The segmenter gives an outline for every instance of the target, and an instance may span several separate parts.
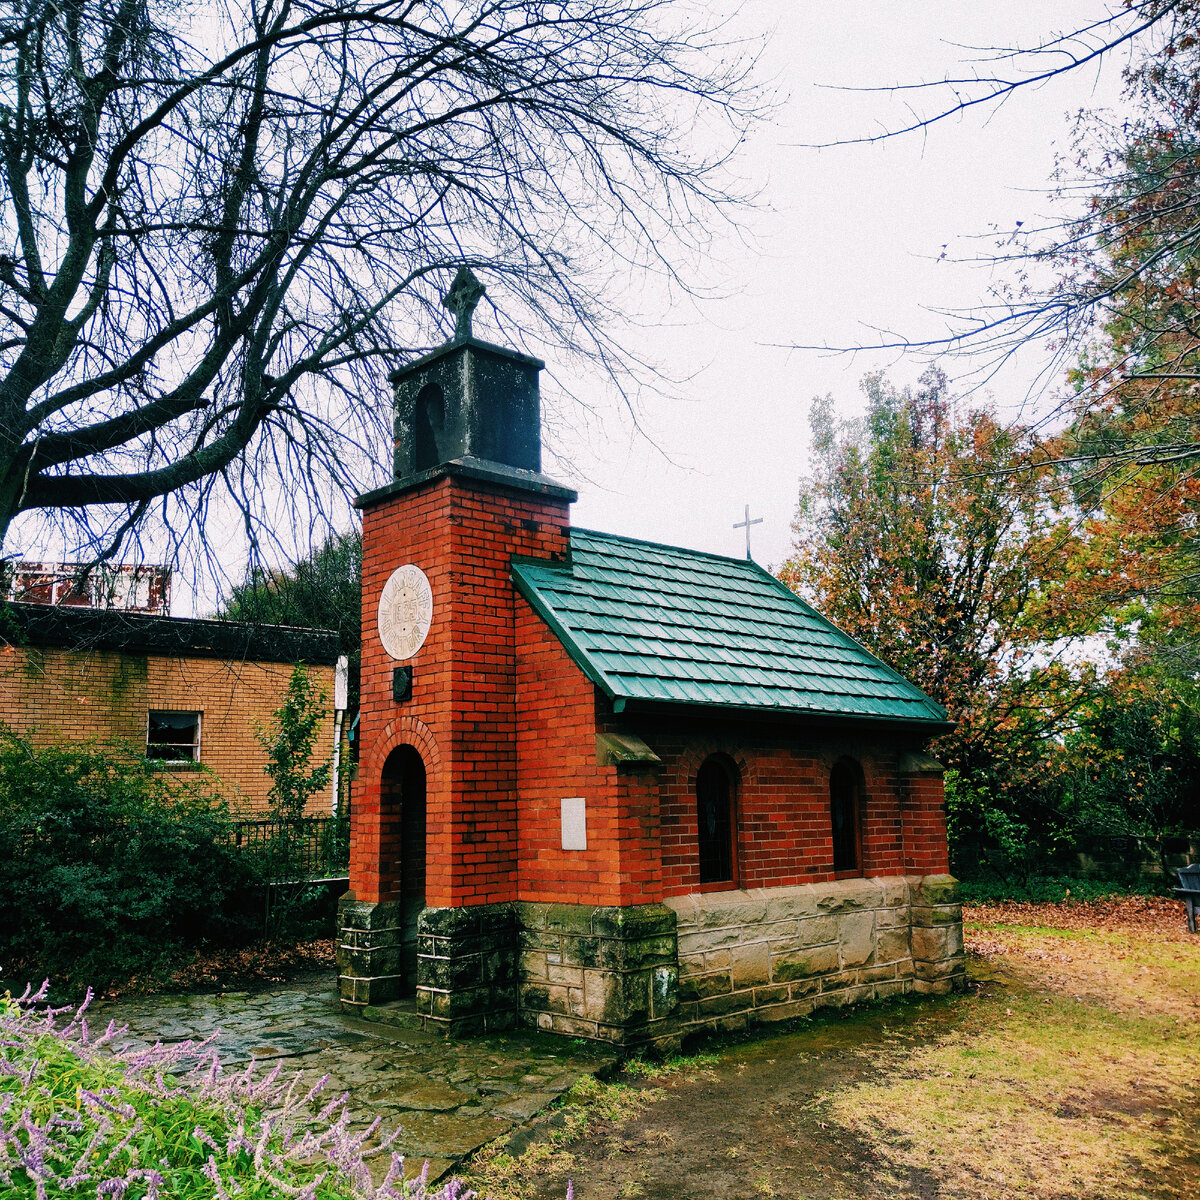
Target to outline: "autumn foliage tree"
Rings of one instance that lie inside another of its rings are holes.
[[[1017,790],[1040,772],[1046,738],[1077,708],[1087,690],[1087,679],[1064,663],[1063,649],[1088,621],[1064,582],[1066,564],[1075,547],[1070,523],[1055,501],[1055,469],[1029,432],[1000,422],[992,413],[955,402],[942,371],[929,369],[916,388],[898,389],[877,373],[862,382],[868,405],[862,420],[838,421],[830,397],[813,403],[814,468],[804,481],[795,524],[795,548],[779,576],[841,627],[947,707],[959,727],[935,746],[940,757],[971,788],[997,794]]]
[[[1134,604],[1127,618],[1139,620],[1140,634],[1193,647],[1200,630],[1200,274],[1200,18],[1194,5],[1180,5],[1173,36],[1155,53],[1138,62],[1126,78],[1133,119],[1089,124],[1082,161],[1092,166],[1093,194],[1086,213],[1070,230],[1072,237],[1051,254],[1067,291],[1095,297],[1093,332],[1072,375],[1076,390],[1069,406],[1070,423],[1058,443],[1058,453],[1072,470],[1077,500],[1092,522],[1079,574],[1093,593],[1113,606]]]

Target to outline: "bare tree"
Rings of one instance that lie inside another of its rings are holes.
[[[101,555],[112,552],[152,505],[171,495],[188,510],[226,486],[249,521],[268,480],[317,491],[353,485],[354,444],[378,444],[391,422],[386,370],[439,339],[445,318],[437,303],[452,268],[465,263],[502,288],[507,319],[620,371],[623,357],[610,332],[610,278],[634,265],[672,271],[734,200],[723,165],[758,105],[746,55],[711,28],[688,27],[668,0],[20,0],[8,0],[0,25],[0,548],[18,513],[66,513]]]
[[[1021,226],[1002,235],[994,253],[984,256],[1002,268],[1001,283],[968,312],[949,312],[947,333],[921,340],[881,333],[875,348],[911,351],[938,357],[957,352],[975,356],[986,371],[1020,348],[1038,341],[1055,352],[1041,378],[1061,378],[1061,368],[1076,363],[1081,347],[1110,321],[1114,297],[1135,287],[1143,271],[1153,271],[1162,260],[1156,255],[1115,279],[1107,269],[1113,238],[1135,232],[1127,210],[1131,187],[1140,186],[1135,167],[1126,170],[1121,161],[1135,133],[1126,117],[1108,124],[1096,112],[1078,116],[1076,163],[1063,163],[1057,195],[1060,217],[1039,228]],[[1144,104],[1163,68],[1187,59],[1194,69],[1200,25],[1200,4],[1193,0],[1099,0],[1096,19],[1079,28],[1052,32],[1021,45],[962,48],[966,68],[937,80],[864,88],[902,100],[905,117],[877,130],[828,143],[826,148],[929,134],[940,123],[976,111],[985,117],[1022,90],[1036,89],[1064,74],[1096,69],[1103,60],[1117,59],[1123,66],[1128,99]],[[820,347],[854,352],[866,346]]]
[[[950,313],[947,333],[925,341],[880,337],[893,349],[937,356],[960,352],[983,377],[1015,352],[1035,345],[1042,352],[1040,380],[1053,390],[1052,404],[1038,388],[1041,467],[1052,462],[1075,514],[1082,547],[1074,570],[1091,605],[1137,627],[1140,642],[1168,644],[1192,673],[1200,640],[1200,205],[1200,4],[1195,0],[1131,0],[1098,9],[1094,23],[1019,48],[982,50],[977,73],[893,90],[913,99],[910,118],[857,141],[920,134],[948,117],[1001,104],[1017,91],[1121,55],[1125,93],[1120,113],[1080,113],[1073,156],[1059,165],[1055,215],[1039,227],[1016,228],[987,252],[1002,282],[967,313]]]

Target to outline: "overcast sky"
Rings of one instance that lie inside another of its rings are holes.
[[[561,381],[595,407],[600,419],[581,423],[569,408],[565,426],[548,431],[547,472],[579,489],[574,525],[726,554],[742,554],[745,535],[732,527],[751,506],[754,557],[765,566],[777,566],[788,554],[800,478],[807,469],[808,413],[811,398],[831,392],[846,415],[861,410],[858,382],[866,371],[885,367],[898,384],[914,382],[923,365],[890,352],[835,356],[787,346],[870,344],[881,329],[920,338],[945,332],[937,310],[972,310],[985,301],[989,271],[957,262],[987,253],[989,233],[1051,212],[1047,197],[1056,154],[1069,150],[1075,112],[1119,103],[1121,60],[1018,93],[998,111],[982,110],[936,126],[927,135],[821,150],[808,146],[876,132],[905,118],[896,99],[885,92],[846,91],[971,74],[972,47],[1023,45],[1094,22],[1107,11],[1103,0],[1016,0],[988,5],[957,0],[884,0],[841,4],[808,0],[689,0],[732,13],[733,31],[747,37],[767,32],[761,68],[781,97],[775,118],[757,129],[738,166],[760,197],[759,205],[742,216],[745,239],[725,235],[716,240],[703,282],[717,285],[721,297],[698,303],[673,301],[656,280],[639,281],[629,307],[658,316],[629,335],[631,347],[681,382],[674,395],[645,396],[640,417],[648,437],[631,430],[615,399],[591,380],[565,377]],[[1004,412],[1017,413],[1039,358],[1030,356],[993,385],[989,399]],[[210,579],[195,593],[188,564],[179,565],[173,604],[175,615],[212,612],[217,594]],[[555,373],[564,374],[552,348],[535,346]],[[233,579],[241,570],[229,555],[221,563]],[[496,335],[477,319],[477,335]],[[502,291],[488,297],[502,307]]]
[[[581,498],[573,511],[574,524],[722,553],[741,554],[744,534],[732,528],[747,502],[763,523],[754,529],[754,557],[767,566],[786,557],[799,478],[806,468],[808,407],[812,396],[832,392],[847,413],[859,407],[858,379],[869,369],[887,366],[898,383],[915,380],[921,364],[878,354],[838,357],[780,348],[796,344],[870,343],[879,327],[921,337],[945,329],[934,309],[971,309],[986,296],[988,272],[952,261],[979,254],[978,235],[1044,215],[1056,151],[1069,150],[1072,112],[1119,102],[1121,62],[1022,92],[990,116],[982,111],[940,125],[925,137],[815,151],[805,145],[871,132],[902,115],[889,96],[837,90],[934,79],[964,71],[965,47],[1026,44],[1051,31],[1078,28],[1105,12],[1103,4],[1076,2],[980,4],[915,0],[838,4],[793,0],[758,0],[736,6],[740,29],[772,29],[763,64],[786,98],[772,124],[757,131],[741,169],[761,190],[762,207],[746,219],[754,250],[729,237],[717,243],[714,258],[723,273],[724,298],[673,310],[669,324],[640,334],[641,347],[674,376],[693,375],[680,389],[686,400],[647,400],[645,419],[658,450],[611,418],[586,436],[558,435],[568,463],[553,469],[560,478],[574,467]],[[992,387],[992,401],[1010,412],[1022,401],[1034,361]]]

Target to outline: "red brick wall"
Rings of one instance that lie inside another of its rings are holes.
[[[520,899],[609,904],[644,903],[699,890],[695,786],[696,770],[710,754],[722,754],[734,763],[739,779],[736,802],[736,885],[748,889],[833,880],[829,780],[834,762],[850,758],[861,771],[862,874],[874,876],[945,872],[948,868],[943,797],[939,775],[901,777],[899,755],[915,745],[878,735],[821,733],[696,715],[686,720],[597,716],[606,705],[542,620],[518,600],[518,761],[520,785]],[[627,773],[596,764],[596,727],[636,734],[664,761],[662,771]],[[562,851],[559,801],[566,796],[586,797],[588,850]]]
[[[363,756],[355,788],[351,886],[357,899],[368,901],[398,899],[394,849],[380,844],[380,779],[388,754],[399,744],[414,744],[422,754],[427,772],[427,903],[435,906],[466,905],[516,899],[517,834],[514,590],[510,581],[510,560],[515,554],[547,559],[567,553],[567,502],[472,480],[444,477],[374,504],[364,512],[362,715],[360,729]],[[409,562],[421,568],[430,579],[435,613],[427,640],[409,664],[415,669],[412,697],[398,704],[392,699],[392,661],[378,640],[377,613],[381,590],[394,569]]]
[[[196,711],[201,713],[200,761],[219,778],[236,812],[254,814],[267,809],[270,782],[265,773],[266,755],[255,735],[256,726],[269,727],[274,711],[282,705],[293,664],[243,662],[197,657],[174,657],[52,648],[0,646],[0,722],[43,746],[62,741],[121,741],[136,753],[145,753],[147,715],[150,710]],[[332,699],[334,670],[331,666],[309,666],[309,674],[325,694],[328,712],[318,740],[318,756],[330,757],[333,743]],[[317,815],[330,811],[331,795],[324,793],[310,801],[310,812]]]
[[[947,870],[946,831],[939,776],[922,776],[917,784],[901,778],[898,769],[899,753],[912,745],[891,743],[887,737],[787,730],[732,721],[723,727],[710,720],[688,724],[662,723],[638,728],[638,732],[665,762],[662,783],[661,833],[665,895],[679,895],[699,890],[695,787],[696,770],[711,753],[723,754],[735,763],[738,775],[736,829],[737,886],[749,889],[833,880],[829,779],[834,762],[849,757],[861,769],[860,812],[862,835],[862,873],[871,876],[928,873]],[[910,810],[917,793],[920,807],[915,814]]]
[[[661,900],[661,869],[658,862],[658,774],[620,772],[597,762],[597,690],[571,660],[557,638],[526,602],[517,598],[517,751],[519,787],[519,899],[526,901],[623,905]],[[586,805],[587,850],[562,850],[560,800],[565,797],[584,797]]]
[[[904,802],[903,833],[905,863],[913,874],[947,873],[949,868],[943,779],[937,774],[912,775],[904,780],[903,797]]]

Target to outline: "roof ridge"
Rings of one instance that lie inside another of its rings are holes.
[[[764,571],[766,570],[751,559],[675,545],[647,539],[631,537],[624,535],[572,526],[569,532],[619,542],[652,547],[690,556],[706,558],[741,566],[750,565]]]

